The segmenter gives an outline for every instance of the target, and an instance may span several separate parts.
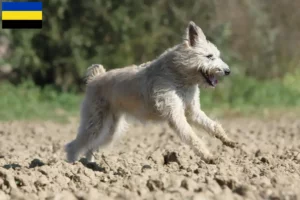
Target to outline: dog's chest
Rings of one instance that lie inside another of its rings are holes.
[[[188,105],[191,104],[191,103],[197,94],[199,94],[199,90],[197,86],[191,86],[189,87],[185,87],[179,88],[177,92],[180,97],[182,100],[184,104],[184,105]]]

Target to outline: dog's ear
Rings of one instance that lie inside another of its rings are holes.
[[[190,21],[187,28],[186,29],[185,41],[187,41],[188,45],[192,47],[193,47],[199,42],[202,40],[206,41],[206,37],[203,32],[201,28],[198,26],[192,21]]]

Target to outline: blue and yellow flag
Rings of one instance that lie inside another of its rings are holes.
[[[42,28],[42,2],[2,2],[2,28],[5,29],[38,29]]]

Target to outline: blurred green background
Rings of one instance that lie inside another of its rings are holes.
[[[78,114],[80,102],[85,88],[83,78],[86,68],[94,63],[101,63],[108,69],[122,67],[131,64],[139,64],[154,59],[166,49],[179,43],[181,39],[188,22],[192,19],[202,28],[209,39],[218,46],[222,53],[222,57],[230,66],[232,70],[231,76],[222,81],[215,90],[201,90],[201,102],[204,109],[222,113],[233,112],[245,114],[277,109],[296,109],[300,104],[300,0],[187,0],[183,1],[175,0],[146,0],[142,1],[130,0],[117,1],[113,0],[51,0],[43,2],[43,30],[0,30],[0,120],[27,119],[61,119],[67,116]]]

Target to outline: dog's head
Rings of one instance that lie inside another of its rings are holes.
[[[208,86],[215,87],[218,82],[218,78],[225,76],[230,74],[230,70],[228,66],[220,57],[220,53],[216,46],[207,40],[205,35],[201,29],[195,23],[191,21],[188,25],[184,39],[183,46],[182,44],[178,53],[176,61],[181,67],[180,71],[192,79],[200,85],[205,87]]]

